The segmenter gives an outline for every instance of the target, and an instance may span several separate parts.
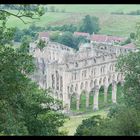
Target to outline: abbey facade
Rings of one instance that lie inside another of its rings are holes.
[[[30,53],[34,56],[37,67],[36,72],[32,75],[32,79],[36,81],[40,86],[42,88],[47,89],[51,89],[53,97],[62,100],[64,108],[68,111],[71,107],[71,97],[74,96],[76,97],[76,109],[79,110],[80,104],[80,97],[82,92],[84,92],[86,97],[86,104],[85,108],[89,108],[89,98],[90,94],[93,94],[93,110],[99,110],[99,105],[98,101],[99,91],[101,87],[104,87],[104,102],[107,102],[107,93],[109,85],[112,85],[112,102],[115,103],[117,102],[117,85],[119,82],[122,86],[124,82],[124,77],[123,73],[117,72],[115,68],[116,60],[120,54],[126,54],[132,51],[136,51],[136,48],[131,44],[123,46],[117,46],[110,44],[101,43],[97,43],[92,41],[89,43],[81,44],[78,51],[64,45],[55,42],[51,42],[48,40],[46,40],[46,45],[41,51],[37,46],[37,41],[30,44]]]

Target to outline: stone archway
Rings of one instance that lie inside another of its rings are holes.
[[[122,102],[123,98],[123,89],[122,84],[123,83],[119,82],[117,84],[117,95],[116,93],[117,98],[117,102],[120,103]]]
[[[93,110],[93,106],[94,102],[93,97],[94,99],[94,89],[93,87],[89,93],[89,105],[87,109],[88,110]]]
[[[86,90],[82,90],[81,94],[80,95],[80,107],[79,107],[81,111],[85,111],[86,109],[86,94],[87,94]]]
[[[112,102],[112,83],[110,83],[108,87],[107,92],[108,96],[107,97],[107,104],[111,104]]]
[[[103,85],[101,87],[100,85],[99,91],[99,95],[98,100],[99,108],[101,108],[105,107],[106,102],[105,104],[104,99],[104,89],[105,89]]]
[[[94,85],[93,80],[91,80],[90,83],[90,89],[92,89]]]
[[[76,111],[77,109],[76,105],[77,103],[77,97],[76,93],[72,93],[70,96],[70,108],[72,111]]]

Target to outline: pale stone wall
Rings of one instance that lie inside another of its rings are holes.
[[[118,56],[123,53],[127,53],[130,51],[135,51],[132,49],[124,49],[118,46],[114,46],[101,44],[93,45],[92,43],[80,46],[80,50],[78,52],[66,46],[62,45],[58,43],[51,42],[47,42],[46,47],[41,50],[37,48],[35,43],[30,43],[30,53],[34,56],[36,60],[36,64],[38,68],[33,77],[31,78],[34,80],[43,88],[48,88],[52,89],[52,96],[59,99],[63,101],[63,106],[68,110],[70,110],[71,95],[75,94],[77,101],[76,107],[78,111],[79,108],[81,92],[85,90],[86,96],[86,107],[90,106],[89,105],[89,94],[92,92],[94,96],[93,97],[94,102],[93,106],[93,110],[97,110],[99,109],[98,105],[98,101],[99,91],[102,85],[104,88],[104,101],[107,102],[107,93],[109,85],[112,84],[112,102],[115,103],[117,102],[116,94],[117,92],[117,83],[119,82],[124,83],[124,77],[123,73],[120,73],[115,70],[115,66]]]

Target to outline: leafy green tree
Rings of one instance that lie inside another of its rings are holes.
[[[41,50],[46,46],[46,42],[45,41],[40,39],[37,45],[37,47],[41,49]]]
[[[18,51],[26,53],[29,53],[29,44],[32,40],[32,39],[28,34],[27,36],[23,36],[22,39],[21,44],[19,48],[17,48]]]
[[[99,123],[101,120],[101,116],[99,115],[95,116],[94,116],[88,119],[82,121],[82,124],[78,126],[78,128],[76,130],[75,136],[92,136],[96,135],[97,129],[96,128],[98,127]]]
[[[84,32],[86,32],[92,34],[93,32],[96,33],[100,30],[99,23],[99,19],[96,17],[91,17],[90,15],[86,15],[83,20],[80,26],[79,31]]]
[[[140,67],[140,63],[139,61],[140,57],[140,53],[138,52],[134,52],[132,53],[132,52],[127,55],[123,56],[122,56],[118,59],[118,63],[117,65],[118,69],[122,72],[124,72],[125,77],[124,90],[124,97],[125,101],[124,99],[125,104],[129,107],[133,107],[139,110],[140,110],[139,108],[140,104],[140,95],[139,93],[140,89],[139,85],[140,85],[139,75]]]
[[[113,119],[112,122],[112,126],[114,126],[114,131],[116,131],[116,134],[119,136],[136,136],[140,134],[140,112],[133,108],[123,107],[122,107]]]
[[[36,11],[30,10],[30,5],[21,5],[21,9],[24,8],[24,10],[20,10],[18,15],[14,13],[4,10],[0,10],[1,14],[1,31],[0,38],[1,36],[0,45],[0,102],[0,134],[5,135],[59,135],[63,134],[59,132],[58,128],[63,125],[65,116],[60,112],[62,109],[62,103],[56,100],[51,97],[49,91],[40,89],[38,85],[32,81],[29,77],[35,70],[35,66],[33,62],[34,58],[25,51],[20,51],[12,48],[9,44],[13,37],[13,32],[11,32],[11,28],[7,28],[6,24],[6,20],[8,20],[10,16],[14,16],[23,21],[22,17],[28,17],[32,19],[35,15],[37,15]],[[29,45],[25,40],[29,38],[26,36],[23,40],[23,46]],[[39,9],[39,7],[36,8]]]
[[[75,47],[73,41],[73,34],[69,32],[67,32],[63,33],[63,34],[59,36],[58,41],[58,42],[68,46],[72,48],[74,48]]]
[[[131,43],[131,38],[127,38],[124,42],[121,43],[121,45],[125,45]]]
[[[60,32],[58,31],[54,31],[56,32],[51,33],[50,38],[51,41],[57,42],[59,37]]]
[[[130,33],[130,37],[131,39],[135,39],[135,33],[131,32],[133,33]]]
[[[136,25],[136,31],[135,40],[135,44],[139,49],[140,47],[140,25],[139,21]]]

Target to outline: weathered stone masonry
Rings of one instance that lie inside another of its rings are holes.
[[[117,92],[117,84],[120,82],[123,86],[124,78],[123,73],[116,72],[115,67],[116,61],[118,56],[123,53],[127,53],[130,51],[135,51],[134,47],[133,49],[128,48],[124,48],[120,46],[114,46],[101,44],[95,45],[92,43],[84,44],[80,46],[79,51],[76,52],[75,50],[66,46],[62,45],[58,43],[50,42],[46,42],[46,47],[41,50],[36,47],[36,43],[30,43],[30,52],[35,58],[38,69],[31,78],[36,81],[42,88],[51,88],[53,92],[52,95],[55,98],[57,98],[63,101],[63,106],[68,110],[70,110],[71,104],[71,96],[74,95],[76,96],[76,107],[78,111],[80,107],[80,97],[83,90],[86,94],[86,108],[90,107],[89,106],[89,96],[92,92],[93,96],[93,110],[98,110],[99,108],[98,101],[99,91],[102,86],[104,87],[104,101],[107,102],[107,93],[109,85],[112,84],[112,102],[115,103],[117,102],[116,94]]]

